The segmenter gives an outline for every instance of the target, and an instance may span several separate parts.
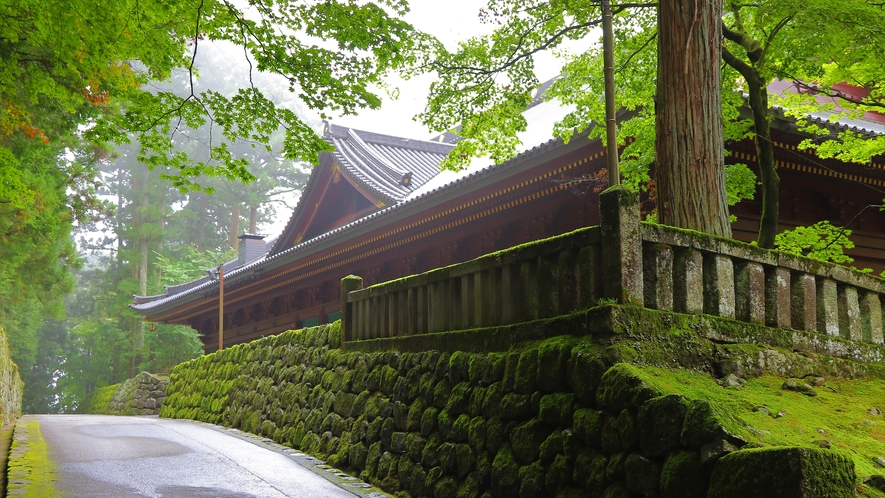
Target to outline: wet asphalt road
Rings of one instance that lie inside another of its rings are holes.
[[[42,415],[36,417],[56,470],[56,487],[68,497],[225,498],[324,498],[364,496],[382,496],[355,479],[330,469],[311,458],[257,437],[231,430],[191,421],[161,419],[154,417],[123,417],[92,415]]]

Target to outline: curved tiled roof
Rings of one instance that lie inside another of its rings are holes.
[[[327,123],[324,138],[336,149],[332,154],[342,171],[362,187],[384,200],[386,204],[393,204],[403,199],[416,189],[439,173],[439,164],[454,146],[450,144],[409,139],[356,130]]]

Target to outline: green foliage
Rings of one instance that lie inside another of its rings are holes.
[[[747,165],[742,163],[738,163],[725,166],[726,189],[728,205],[732,206],[743,200],[747,199],[752,200],[755,196],[757,177]]]
[[[62,131],[88,124],[83,137],[96,144],[139,143],[138,161],[163,170],[163,175],[183,189],[196,188],[196,178],[202,175],[251,180],[246,160],[230,151],[229,143],[241,139],[264,146],[275,131],[284,129],[283,155],[315,161],[318,153],[328,148],[305,121],[246,80],[232,96],[194,85],[193,59],[207,41],[234,43],[255,71],[278,74],[309,108],[348,115],[363,107],[378,107],[380,100],[371,86],[382,84],[385,73],[408,62],[418,37],[400,17],[408,10],[404,1],[392,0],[366,4],[338,1],[292,6],[286,1],[255,4],[248,10],[226,0],[210,0],[195,4],[126,0],[80,3],[74,8],[63,2],[43,2],[38,9],[28,2],[14,0],[4,5],[2,51],[5,55],[0,64],[0,136],[19,135],[34,142],[52,142]],[[195,160],[173,146],[171,137],[210,123],[222,139],[211,142],[208,158]],[[154,82],[172,79],[178,73],[187,90],[175,93]],[[62,116],[63,128],[40,122],[40,113],[47,109]]]
[[[777,235],[775,244],[777,249],[790,254],[799,255],[822,261],[828,261],[836,263],[852,263],[854,259],[844,254],[844,250],[854,248],[854,244],[850,241],[851,230],[833,226],[827,221],[821,221],[811,226],[805,227],[798,227],[792,230],[787,230]]]
[[[237,251],[232,248],[222,252],[210,251],[200,251],[191,245],[185,245],[167,255],[155,253],[156,259],[155,266],[160,272],[162,285],[175,285],[204,277],[206,269],[215,268],[220,264],[237,258]]]
[[[110,405],[113,398],[118,389],[120,388],[121,384],[115,384],[96,389],[82,400],[75,411],[76,413],[93,414],[113,414]]]

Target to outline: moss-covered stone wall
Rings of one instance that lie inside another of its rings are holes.
[[[23,383],[21,379],[17,365],[12,360],[10,354],[9,346],[5,331],[0,326],[0,417],[2,417],[2,425],[10,424],[20,417],[22,413],[22,399]]]
[[[161,417],[198,419],[259,434],[327,461],[392,493],[412,497],[545,496],[706,496],[718,459],[747,444],[738,426],[708,402],[679,395],[642,369],[625,363],[591,336],[559,336],[514,346],[506,351],[492,353],[360,351],[340,349],[340,323],[287,333],[236,346],[181,364],[172,372]],[[848,476],[836,465],[835,477],[854,485],[853,465]]]
[[[142,371],[139,375],[122,383],[96,389],[86,398],[78,409],[78,413],[118,415],[157,415],[165,398],[168,378]]]

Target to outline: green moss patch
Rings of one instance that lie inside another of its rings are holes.
[[[50,461],[46,444],[42,437],[39,423],[31,417],[24,417],[16,424],[14,437],[11,448],[8,472],[8,480],[7,495],[31,498],[52,498],[61,496],[60,492],[55,485],[56,478],[54,465]]]

